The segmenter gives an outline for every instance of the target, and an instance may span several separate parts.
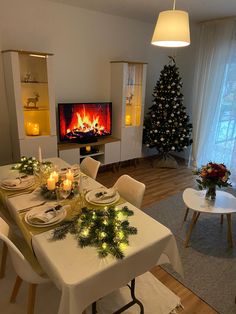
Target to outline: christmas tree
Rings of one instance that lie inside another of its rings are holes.
[[[191,145],[192,141],[191,137],[192,125],[189,121],[189,117],[186,113],[186,109],[183,104],[183,94],[181,93],[182,85],[182,81],[179,75],[179,71],[176,65],[174,58],[170,57],[170,60],[167,66],[166,64],[160,74],[160,78],[157,82],[153,92],[153,100],[152,105],[149,109],[144,121],[144,132],[143,141],[146,146],[150,148],[156,148],[163,158],[166,159],[170,152],[180,152],[187,148],[187,146]]]

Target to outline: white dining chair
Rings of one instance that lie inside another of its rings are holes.
[[[27,306],[27,314],[33,314],[34,310],[35,298],[37,285],[49,282],[48,278],[40,276],[39,274],[35,272],[30,264],[26,258],[9,238],[9,231],[10,229],[7,223],[0,217],[0,239],[6,244],[12,263],[17,275],[13,290],[10,298],[10,302],[13,303],[15,302],[16,298],[23,280],[29,283],[28,301]]]
[[[95,180],[101,163],[98,161],[90,157],[85,157],[82,161],[80,165],[80,169],[83,173],[92,178]]]
[[[141,206],[146,186],[142,183],[136,180],[128,175],[122,175],[116,182],[113,187],[116,188],[119,193],[125,200],[129,202],[133,205],[139,208],[141,208]]]

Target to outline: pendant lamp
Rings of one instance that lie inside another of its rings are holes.
[[[169,10],[160,12],[156,25],[152,39],[151,43],[154,45],[164,47],[182,47],[190,45],[189,17],[187,11],[175,10],[175,6],[176,0],[173,0],[173,10]]]

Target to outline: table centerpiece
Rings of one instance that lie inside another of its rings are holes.
[[[209,200],[215,200],[216,196],[216,186],[220,187],[218,188],[232,186],[230,182],[229,181],[229,177],[231,173],[223,163],[218,164],[213,162],[210,162],[205,165],[204,165],[199,169],[193,171],[194,174],[199,176],[199,179],[196,179],[196,180],[198,184],[198,188],[201,190],[206,189],[205,199]]]

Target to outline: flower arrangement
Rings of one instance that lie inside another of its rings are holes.
[[[90,209],[86,207],[82,208],[81,213],[70,220],[65,221],[59,225],[56,229],[53,230],[52,239],[55,240],[60,240],[65,238],[68,233],[74,235],[80,247],[92,246],[97,248],[99,257],[106,257],[109,253],[118,259],[124,259],[124,251],[129,243],[129,235],[137,234],[137,228],[133,227],[129,225],[128,217],[134,215],[134,212],[126,206],[120,208],[111,206],[100,210],[94,209]]]
[[[224,187],[231,186],[231,184],[228,180],[231,173],[230,172],[226,167],[225,165],[221,163],[219,164],[211,162],[210,162],[205,165],[204,165],[199,169],[195,171],[193,171],[194,174],[199,176],[201,178],[196,180],[198,184],[198,187],[200,190],[207,189],[206,195],[206,199],[214,200],[216,196],[216,186],[220,187],[218,188]]]
[[[231,173],[230,172],[223,163],[219,164],[211,162],[207,163],[209,164],[204,165],[199,169],[193,172],[194,174],[199,175],[200,179],[196,180],[198,184],[199,189],[203,189],[208,188],[212,186],[224,187],[231,186],[231,184],[228,180]]]

